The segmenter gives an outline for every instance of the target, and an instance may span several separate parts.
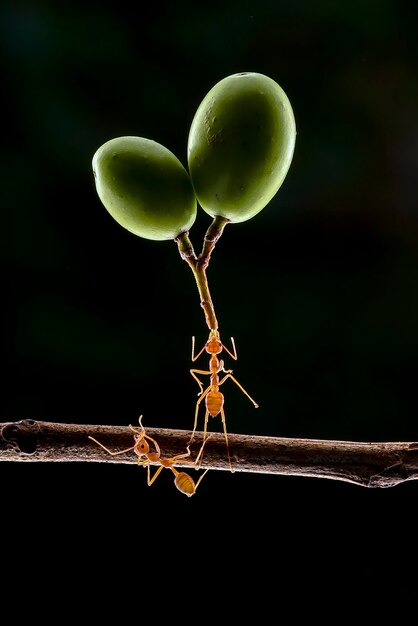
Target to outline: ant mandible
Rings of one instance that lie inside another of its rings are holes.
[[[89,438],[104,449],[108,453],[112,455],[118,455],[133,450],[138,457],[138,464],[147,468],[147,485],[151,486],[164,468],[170,469],[174,475],[174,482],[177,489],[189,497],[194,495],[200,483],[208,470],[204,471],[196,483],[190,475],[185,472],[178,471],[173,464],[187,464],[195,466],[201,459],[206,440],[204,440],[198,455],[195,461],[187,459],[191,454],[189,446],[190,442],[187,448],[187,452],[172,457],[162,458],[160,448],[156,440],[147,435],[142,423],[142,414],[139,418],[139,424],[140,428],[135,428],[131,425],[128,426],[134,434],[134,445],[126,449],[118,451],[111,451],[96,439],[90,436]],[[150,467],[151,463],[157,463],[160,465],[151,478]],[[151,442],[155,448],[154,452],[151,451],[150,446],[148,442]]]
[[[192,442],[197,427],[198,413],[201,402],[205,399],[206,411],[205,416],[203,436],[203,441],[205,444],[209,416],[214,417],[220,414],[222,421],[227,450],[229,465],[232,471],[224,409],[224,394],[218,389],[229,377],[253,403],[255,408],[259,406],[237,380],[232,374],[232,370],[226,370],[224,367],[224,361],[218,359],[217,355],[221,353],[223,349],[235,360],[237,360],[237,356],[235,344],[233,337],[231,339],[233,353],[221,342],[219,331],[215,329],[210,330],[208,340],[196,356],[194,353],[195,345],[195,337],[192,337],[192,361],[195,362],[204,351],[210,354],[209,366],[209,370],[190,369],[190,373],[198,383],[200,388],[199,397],[196,405],[194,425],[189,444]],[[196,374],[210,375],[210,384],[204,391],[203,384]],[[219,372],[224,372],[225,376],[219,380]]]

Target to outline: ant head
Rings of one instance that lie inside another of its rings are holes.
[[[131,426],[131,430],[136,434],[134,435],[135,439],[134,452],[139,456],[143,456],[148,454],[150,450],[149,444],[148,443],[146,434],[145,429],[142,424],[143,415],[139,415],[139,422],[140,430],[136,429]]]
[[[149,453],[150,449],[148,442],[146,439],[145,431],[142,432],[136,435],[135,439],[134,452],[139,456],[145,456]]]
[[[220,340],[219,330],[213,330],[213,328],[210,332],[208,341],[206,345],[206,351],[211,354],[217,354],[221,352],[222,350],[222,344]]]

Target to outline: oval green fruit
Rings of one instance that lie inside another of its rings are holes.
[[[296,127],[293,111],[287,95],[275,81],[263,74],[247,72],[231,75],[218,82],[208,93],[199,106],[191,124],[188,141],[188,165],[191,178],[199,204],[211,216],[222,216],[233,222],[240,222],[250,219],[265,207],[279,189],[288,171],[293,157],[296,135]]]
[[[157,142],[142,137],[126,136],[112,139],[103,144],[94,155],[92,163],[97,193],[105,208],[120,225],[136,235],[153,240],[169,240],[190,229],[196,219],[197,203],[194,191],[187,170],[173,153]]]

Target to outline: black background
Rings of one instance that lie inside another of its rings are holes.
[[[233,373],[260,405],[257,411],[231,382],[223,387],[229,433],[366,441],[416,441],[416,379],[418,347],[418,210],[416,198],[416,165],[418,154],[418,48],[412,2],[228,2],[205,4],[157,2],[142,11],[135,5],[105,5],[89,1],[82,3],[4,2],[1,9],[3,97],[1,269],[2,316],[1,337],[2,382],[0,412],[3,421],[27,418],[68,423],[128,425],[144,414],[144,426],[190,429],[198,390],[189,373],[192,334],[202,346],[208,335],[192,274],[172,242],[153,242],[136,237],[115,223],[100,203],[94,187],[91,160],[99,145],[116,136],[137,135],[163,143],[186,165],[188,129],[196,109],[211,86],[229,74],[244,71],[262,72],[280,83],[293,105],[297,128],[296,150],[288,175],[273,201],[252,220],[227,227],[212,256],[208,277],[224,341],[234,335],[239,355]],[[367,538],[368,550],[379,549],[386,535],[386,550],[408,534],[408,509],[417,492],[413,481],[388,490],[369,490],[345,483],[306,478],[210,472],[192,499],[175,490],[170,472],[164,472],[149,489],[143,470],[131,465],[2,463],[0,467],[3,496],[3,525],[24,519],[29,528],[70,528],[69,534],[87,536],[97,558],[133,554],[139,536],[169,551],[196,551],[202,561],[214,558],[207,543],[218,543],[217,555],[230,569],[236,554],[251,547],[277,552],[284,541],[299,549],[321,545],[339,550],[349,538]],[[189,237],[198,251],[210,219],[200,208]],[[387,541],[395,527],[396,541]],[[109,534],[104,542],[97,529]]]

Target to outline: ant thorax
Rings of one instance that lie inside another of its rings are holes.
[[[221,367],[221,363],[223,362],[220,363],[216,355],[217,354],[212,354],[211,358],[210,359],[210,365],[209,365],[211,373],[215,373],[219,372],[222,368]]]

